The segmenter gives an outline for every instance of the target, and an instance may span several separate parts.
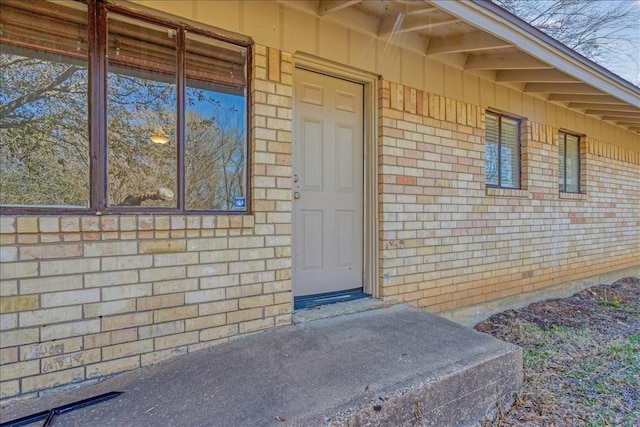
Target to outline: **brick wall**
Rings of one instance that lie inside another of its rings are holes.
[[[240,335],[291,323],[291,221],[292,59],[290,54],[256,45],[253,59],[251,172],[252,214],[223,216],[3,216],[0,220],[0,397],[31,396],[42,390],[132,369],[213,345]],[[569,280],[636,265],[639,258],[640,155],[586,136],[582,154],[583,195],[558,195],[557,129],[527,121],[522,127],[522,190],[485,189],[484,181],[483,108],[382,80],[379,95],[379,162],[380,296],[387,304],[406,302],[436,312],[513,295]]]
[[[40,390],[133,369],[225,341],[235,336],[290,323],[291,304],[291,204],[290,197],[291,151],[292,56],[256,45],[254,50],[253,117],[251,156],[251,181],[253,214],[244,216],[58,216],[26,217],[4,216],[0,217],[0,290],[0,398],[34,394]]]
[[[583,138],[582,161],[582,194],[558,194],[558,129],[526,121],[522,127],[522,189],[516,190],[486,188],[484,172],[484,125],[482,108],[385,81],[380,87],[379,104],[380,260],[381,296],[386,303],[407,302],[434,312],[443,311],[530,291],[550,285],[636,265],[640,262],[640,154],[589,137]]]

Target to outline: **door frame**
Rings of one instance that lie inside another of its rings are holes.
[[[363,220],[363,292],[369,294],[374,298],[379,298],[378,241],[378,120],[378,87],[379,75],[337,63],[312,55],[298,52],[293,55],[293,63],[294,67],[358,83],[363,85],[363,118],[364,122],[363,133],[363,180],[364,184],[363,195]],[[295,68],[292,75],[295,80]],[[292,120],[296,120],[294,114]]]

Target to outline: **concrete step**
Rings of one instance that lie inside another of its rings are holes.
[[[54,425],[81,426],[317,426],[327,425],[348,426],[388,425],[455,426],[475,424],[500,401],[520,387],[522,379],[522,354],[520,349],[445,319],[405,305],[388,307],[303,323],[236,340],[143,369],[119,375],[96,384],[3,408],[1,420],[5,421],[110,391],[125,391],[120,397],[87,408],[61,415]]]

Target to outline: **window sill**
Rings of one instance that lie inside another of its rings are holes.
[[[529,191],[520,189],[501,188],[493,187],[486,187],[486,195],[491,196],[501,197],[524,198],[531,198],[531,195]]]
[[[559,198],[561,199],[576,200],[585,200],[587,199],[587,195],[582,193],[572,193],[560,192],[559,194]]]
[[[245,229],[253,229],[255,225],[255,218],[253,214],[241,215],[131,215],[109,216],[92,216],[70,215],[53,216],[49,215],[36,216],[8,215],[2,214],[1,229],[2,234],[85,233],[92,234],[101,232],[111,234],[110,238],[102,238],[106,240],[128,233],[134,236],[142,232],[152,232],[146,238],[155,238],[183,235],[208,233],[208,237],[218,230],[236,230],[240,232]]]

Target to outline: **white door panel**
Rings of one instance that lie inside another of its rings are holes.
[[[295,69],[293,166],[294,174],[293,190],[297,197],[293,201],[293,287],[295,296],[301,296],[331,292],[362,287],[363,267],[363,85],[304,70]]]
[[[324,183],[324,171],[322,167],[324,163],[323,158],[324,154],[322,145],[315,142],[323,140],[323,129],[324,123],[320,120],[316,120],[304,117],[301,119],[302,133],[301,144],[297,149],[301,151],[300,172],[299,176],[303,179],[299,182],[302,190],[307,191],[322,191]]]

